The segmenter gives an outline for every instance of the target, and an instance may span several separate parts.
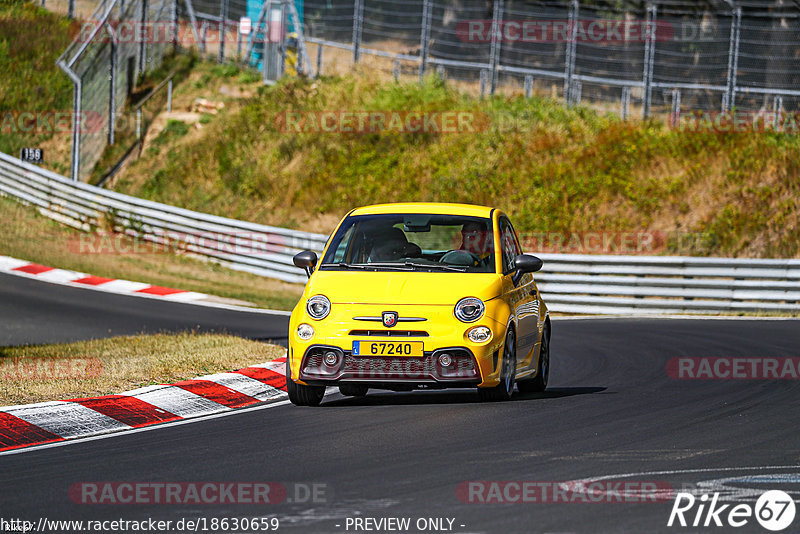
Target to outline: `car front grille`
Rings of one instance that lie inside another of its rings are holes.
[[[351,330],[349,333],[350,336],[371,337],[428,337],[429,335],[427,331],[409,330]]]

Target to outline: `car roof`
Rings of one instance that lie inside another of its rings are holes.
[[[360,207],[353,210],[349,215],[366,215],[381,214],[404,213],[418,213],[450,215],[459,215],[489,218],[494,208],[485,206],[465,204],[447,203],[434,203],[417,202],[413,203],[394,203],[382,204]]]

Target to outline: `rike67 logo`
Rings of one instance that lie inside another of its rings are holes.
[[[792,497],[784,491],[778,490],[770,490],[762,494],[753,505],[744,503],[734,505],[730,504],[719,504],[719,493],[715,493],[710,498],[708,494],[704,494],[697,498],[693,494],[682,492],[677,494],[666,526],[693,527],[718,527],[739,528],[749,524],[754,519],[764,528],[771,531],[782,531],[791,525],[795,517],[796,507]]]

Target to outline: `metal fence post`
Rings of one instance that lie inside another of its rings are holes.
[[[110,71],[109,80],[109,98],[108,121],[108,144],[113,145],[115,141],[115,129],[116,101],[117,61],[118,47],[116,41],[116,35],[109,31],[111,35],[110,49],[110,58],[109,67]]]
[[[172,111],[172,107],[173,85],[173,81],[171,78],[168,82],[167,104],[167,112],[171,112]]]
[[[140,76],[145,73],[147,69],[146,64],[147,58],[146,43],[146,39],[141,39],[139,50],[139,74]],[[146,28],[148,17],[148,0],[141,0],[141,16],[140,18],[141,28]]]
[[[563,93],[567,107],[571,106],[571,95],[570,95],[575,68],[575,61],[577,24],[579,7],[578,0],[572,0],[570,7],[568,18],[568,22],[570,35],[568,42],[566,43],[565,58],[565,71]]]
[[[723,111],[729,111],[735,106],[735,100],[739,52],[740,38],[741,16],[742,12],[741,7],[737,7],[732,14],[729,48],[726,91],[723,100]]]
[[[173,50],[177,51],[179,45],[178,38],[179,29],[178,22],[178,0],[173,0],[171,5],[170,12],[170,28],[172,33],[171,37],[171,41],[173,46]]]
[[[645,50],[645,55],[643,75],[643,107],[642,111],[644,119],[649,117],[651,112],[652,92],[652,83],[655,49],[655,28],[657,13],[657,5],[648,3],[647,10]]]
[[[80,159],[80,140],[82,97],[82,81],[80,78],[72,81],[75,82],[73,94],[73,107],[74,113],[72,123],[73,132],[72,151],[72,164],[71,177],[73,181],[79,181]]]
[[[399,81],[399,78],[401,70],[401,66],[400,61],[399,59],[395,59],[393,63],[393,67],[392,72],[393,78],[395,81]]]
[[[218,64],[224,62],[225,58],[225,45],[227,21],[228,1],[226,0],[221,0],[220,6],[219,39]]]
[[[631,86],[623,86],[622,90],[621,105],[621,116],[622,120],[628,120],[630,114]]]
[[[318,44],[316,64],[316,76],[318,77],[322,74],[323,62],[323,44]]]
[[[533,77],[530,75],[526,75],[524,79],[524,92],[525,98],[529,98],[532,96],[533,82]]]
[[[671,91],[671,114],[670,123],[673,128],[677,127],[680,123],[681,97],[681,93],[679,89],[676,88]]]
[[[499,60],[500,51],[502,43],[501,37],[502,31],[501,27],[503,14],[503,0],[495,0],[493,3],[493,17],[491,29],[490,54],[489,62],[490,66],[490,94],[494,95],[497,84]]]
[[[774,127],[775,131],[781,131],[782,129],[783,102],[783,97],[780,95],[776,95],[773,102],[774,122]]]
[[[363,13],[363,0],[355,0],[354,6],[353,25],[353,62],[354,64],[358,63],[360,56],[360,49],[362,33]]]
[[[69,0],[68,8],[68,12],[67,17],[72,20],[75,16],[75,0]]]
[[[487,83],[488,73],[486,69],[480,69],[480,95],[482,99],[485,96]]]
[[[430,29],[432,14],[431,0],[423,0],[423,10],[421,26],[420,51],[419,82],[422,82],[427,68],[429,49],[430,33]]]
[[[204,55],[206,54],[207,46],[207,22],[204,20],[202,24],[201,35],[201,42],[200,44],[201,54]]]

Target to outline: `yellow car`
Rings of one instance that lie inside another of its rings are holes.
[[[328,386],[337,386],[344,396],[365,396],[370,388],[400,390],[476,387],[482,400],[509,400],[516,384],[521,392],[543,391],[548,386],[550,319],[531,273],[542,268],[542,260],[522,253],[517,235],[507,216],[498,209],[473,205],[428,203],[398,203],[355,208],[342,219],[326,245],[320,260],[312,250],[296,254],[293,262],[310,276],[303,295],[291,315],[286,369],[288,397],[295,405],[319,405]]]

